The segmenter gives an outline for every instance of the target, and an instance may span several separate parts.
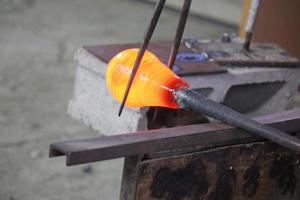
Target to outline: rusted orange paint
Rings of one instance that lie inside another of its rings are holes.
[[[126,105],[130,107],[157,106],[172,108],[178,108],[178,106],[174,100],[172,92],[174,90],[183,87],[189,87],[187,82],[179,77],[156,57],[153,53],[146,51],[144,55],[139,68],[134,79],[133,83],[126,101]],[[117,100],[121,102],[124,95],[127,84],[139,49],[128,49],[121,52],[111,59],[108,65],[106,76],[106,81],[108,89]]]

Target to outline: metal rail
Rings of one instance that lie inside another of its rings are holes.
[[[258,141],[263,141],[263,138],[251,135],[241,130],[222,123],[209,123],[207,124],[201,124],[197,125],[183,126],[172,128],[161,129],[131,133],[120,135],[87,139],[66,141],[54,143],[50,145],[50,157],[62,156],[66,156],[66,162],[67,166],[111,159],[128,156],[149,154],[164,151],[173,151],[185,148],[197,147],[197,150],[203,150],[230,145],[241,144],[246,144]],[[300,109],[295,109],[293,110],[277,113],[255,118],[257,122],[269,125],[282,131],[292,134],[300,133]]]

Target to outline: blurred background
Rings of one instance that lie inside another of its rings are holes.
[[[48,152],[49,144],[56,141],[78,138],[84,138],[101,134],[90,130],[79,122],[71,119],[66,113],[67,102],[71,97],[73,89],[75,66],[73,62],[73,54],[79,47],[89,44],[103,44],[137,42],[141,41],[143,34],[153,10],[153,1],[133,0],[0,0],[0,200],[80,200],[84,199],[93,200],[99,199],[110,200],[118,199],[122,169],[122,159],[66,168],[64,158],[48,159]],[[196,36],[200,38],[213,38],[218,37],[223,33],[238,33],[243,4],[243,0],[194,0],[184,35],[184,37]],[[179,14],[178,7],[182,1],[168,1],[168,8],[164,10],[153,40],[169,40],[173,38]]]

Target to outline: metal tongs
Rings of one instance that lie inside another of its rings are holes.
[[[120,116],[122,112],[126,102],[127,97],[130,91],[130,89],[137,71],[144,54],[148,46],[156,26],[160,16],[162,10],[165,5],[166,0],[158,0],[155,7],[155,10],[150,23],[147,29],[142,42],[136,59],[125,91],[119,110],[118,115]],[[189,12],[190,7],[192,0],[184,0],[184,2],[177,28],[175,38],[173,42],[173,43],[170,56],[168,62],[168,67],[172,69],[175,62],[176,57],[181,41],[185,26]]]

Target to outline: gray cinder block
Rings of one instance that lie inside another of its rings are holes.
[[[295,97],[300,80],[300,68],[289,68],[252,67],[226,67],[228,73],[220,73],[205,75],[184,76],[192,88],[203,91],[212,99],[218,102],[221,102],[233,108],[250,116],[253,116],[285,110],[291,106],[291,100]],[[139,109],[125,108],[121,117],[117,116],[119,104],[108,92],[105,81],[106,63],[96,57],[83,48],[79,48],[74,56],[76,63],[76,77],[73,96],[68,105],[68,112],[72,117],[81,121],[88,126],[102,134],[111,135],[135,131],[137,129],[139,122],[145,118],[145,114]]]

